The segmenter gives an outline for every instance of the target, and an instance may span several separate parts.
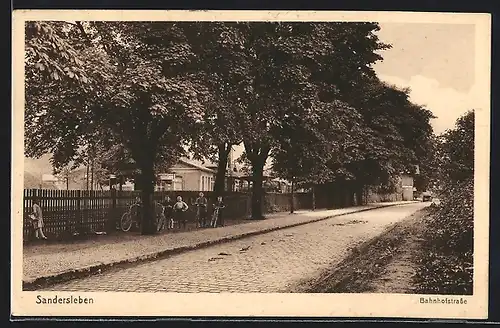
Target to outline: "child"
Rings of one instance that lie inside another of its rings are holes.
[[[43,219],[42,210],[39,204],[39,200],[38,197],[34,197],[36,198],[33,198],[33,213],[29,216],[32,220],[35,231],[35,236],[38,240],[39,239],[47,240],[47,238],[44,234],[43,230],[44,224]]]
[[[167,229],[173,229],[174,222],[173,217],[173,204],[171,199],[170,196],[167,195],[163,202],[163,204],[165,211],[164,213],[168,223],[167,224]]]
[[[207,209],[208,201],[206,197],[204,196],[203,192],[200,192],[198,197],[195,202],[196,207],[197,205],[198,223],[198,227],[206,227],[207,225]]]
[[[212,221],[212,227],[220,226],[224,226],[223,215],[222,217],[222,212],[225,207],[222,196],[218,196],[217,199],[216,203],[214,205],[214,217]]]
[[[182,222],[184,228],[186,228],[186,221],[184,217],[184,212],[186,212],[189,208],[187,204],[183,201],[181,196],[177,196],[177,202],[173,205],[174,215],[175,221],[177,221],[180,227],[180,223]]]

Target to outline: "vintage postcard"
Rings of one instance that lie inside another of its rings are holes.
[[[13,12],[13,46],[12,265],[12,316],[147,316],[358,317],[479,319],[488,317],[488,288],[491,17],[487,14],[452,13],[293,11],[136,11],[29,10]]]

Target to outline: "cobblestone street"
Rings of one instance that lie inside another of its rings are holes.
[[[403,219],[426,206],[426,203],[413,203],[350,214],[300,226],[271,232],[206,248],[190,251],[164,259],[146,263],[52,286],[44,290],[77,291],[168,292],[286,292],[290,286],[301,280],[313,277],[322,269],[341,261],[353,247],[378,235],[390,225]]]
[[[223,240],[232,239],[249,235],[316,221],[332,216],[341,215],[366,210],[370,210],[382,206],[390,206],[404,203],[406,202],[392,202],[394,203],[370,204],[363,206],[317,211],[298,211],[292,215],[288,213],[278,213],[269,215],[267,219],[254,221],[250,220],[246,223],[231,225],[214,229],[203,229],[192,231],[186,231],[170,234],[162,234],[150,236],[130,235],[123,235],[119,237],[109,239],[89,241],[81,243],[67,244],[36,245],[24,247],[23,252],[23,280],[28,282],[74,271],[107,264],[114,265],[120,262],[135,262],[135,259],[165,251],[171,251],[185,247],[198,249],[197,245],[209,243],[217,243]]]

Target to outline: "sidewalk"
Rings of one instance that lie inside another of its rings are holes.
[[[136,236],[127,240],[110,243],[98,243],[83,245],[73,245],[76,247],[67,247],[63,250],[59,245],[47,245],[43,251],[36,251],[44,246],[25,247],[23,251],[23,289],[35,289],[39,286],[72,279],[97,273],[117,265],[149,260],[228,241],[281,229],[323,220],[337,216],[384,207],[405,204],[413,202],[392,202],[390,203],[380,203],[341,209],[318,211],[298,211],[294,214],[281,214],[269,216],[267,219],[213,229],[208,229],[170,234],[147,236]]]

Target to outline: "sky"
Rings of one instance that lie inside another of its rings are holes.
[[[424,106],[434,113],[437,118],[431,121],[435,133],[440,134],[447,129],[453,128],[456,119],[468,110],[482,106],[477,96],[478,88],[475,79],[475,25],[405,23],[380,23],[381,30],[377,33],[381,42],[392,44],[392,49],[381,52],[384,60],[375,64],[374,69],[381,80],[402,87],[407,87],[411,89],[410,98],[413,102]]]

